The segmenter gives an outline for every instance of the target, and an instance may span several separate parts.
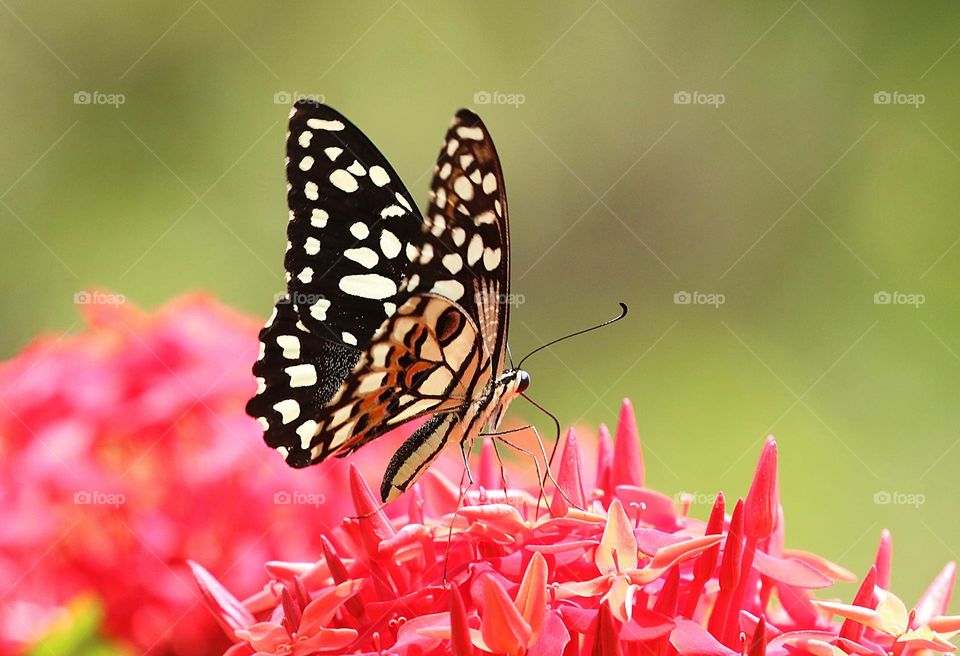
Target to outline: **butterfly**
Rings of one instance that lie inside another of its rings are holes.
[[[421,214],[394,169],[368,138],[342,115],[326,105],[300,100],[291,109],[287,141],[288,221],[285,265],[288,288],[259,334],[260,352],[253,369],[258,388],[245,410],[263,426],[265,443],[278,451],[289,465],[299,468],[347,455],[394,428],[418,418],[428,417],[396,451],[386,468],[379,493],[386,504],[408,490],[448,444],[466,445],[485,430],[495,432],[510,401],[525,391],[531,382],[527,371],[505,366],[509,318],[510,266],[508,213],[502,172],[496,149],[484,124],[472,111],[460,110],[450,124],[434,170],[426,216]]]

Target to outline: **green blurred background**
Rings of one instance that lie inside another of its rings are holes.
[[[512,214],[514,290],[525,301],[515,311],[511,344],[518,355],[553,337],[614,315],[619,299],[632,307],[628,321],[532,358],[533,395],[568,423],[614,422],[621,397],[635,401],[652,486],[667,492],[745,494],[764,435],[779,437],[788,546],[818,551],[862,575],[884,526],[895,533],[894,588],[911,604],[946,561],[960,557],[960,501],[953,481],[959,450],[960,314],[958,310],[960,166],[960,7],[956,3],[826,2],[818,0],[745,3],[661,2],[436,2],[267,3],[190,0],[179,2],[0,3],[0,125],[4,154],[0,162],[0,301],[4,315],[0,354],[10,357],[41,331],[77,330],[76,291],[108,288],[147,308],[199,288],[250,314],[266,316],[281,282],[286,220],[283,151],[287,102],[296,95],[321,96],[357,123],[393,162],[416,198],[423,198],[445,125],[459,106],[478,110],[496,139],[505,170]],[[517,402],[514,414],[541,421],[530,407]],[[885,291],[895,303],[874,302]]]

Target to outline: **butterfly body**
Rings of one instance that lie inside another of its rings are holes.
[[[386,502],[409,488],[448,444],[465,444],[498,425],[509,402],[530,384],[526,372],[505,367],[509,304],[509,235],[503,179],[496,151],[483,123],[472,112],[461,110],[450,125],[436,165],[426,215],[421,215],[392,167],[361,131],[331,107],[300,101],[292,108],[287,145],[288,204],[287,291],[260,333],[261,351],[253,370],[259,386],[246,411],[263,425],[265,442],[280,452],[291,466],[302,467],[349,454],[397,426],[418,419],[427,418],[394,455],[386,469],[380,493]]]

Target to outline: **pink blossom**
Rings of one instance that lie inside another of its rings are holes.
[[[287,654],[291,644],[285,637],[273,651],[253,644],[246,623],[258,627],[267,617],[276,627],[296,624],[298,611],[283,600],[301,595],[306,604],[351,581],[363,587],[324,626],[357,630],[355,640],[323,646],[332,653],[560,655],[594,654],[712,656],[812,654],[816,656],[904,654],[905,650],[953,651],[950,640],[960,629],[960,618],[945,615],[956,569],[950,563],[912,610],[878,582],[889,580],[890,542],[886,533],[876,560],[851,604],[815,599],[812,591],[855,578],[849,571],[810,552],[786,549],[777,478],[777,445],[771,438],[765,443],[750,490],[727,515],[725,497],[720,493],[706,524],[687,515],[686,507],[643,485],[643,466],[632,408],[624,402],[615,442],[602,436],[593,487],[586,486],[577,434],[568,432],[555,467],[562,495],[553,488],[539,507],[537,484],[499,489],[489,468],[490,444],[483,445],[481,486],[467,491],[461,508],[457,486],[440,471],[431,470],[409,495],[396,503],[407,509],[391,519],[381,510],[359,471],[350,476],[355,512],[339,519],[336,547],[329,543],[313,562],[287,566],[266,580],[262,589],[241,601],[226,592],[198,565],[198,580],[215,615],[247,618],[227,628],[234,645],[230,654]]]

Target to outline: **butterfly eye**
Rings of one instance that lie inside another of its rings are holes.
[[[522,393],[529,387],[531,380],[529,374],[525,371],[521,370],[517,372],[517,387],[518,393]]]

